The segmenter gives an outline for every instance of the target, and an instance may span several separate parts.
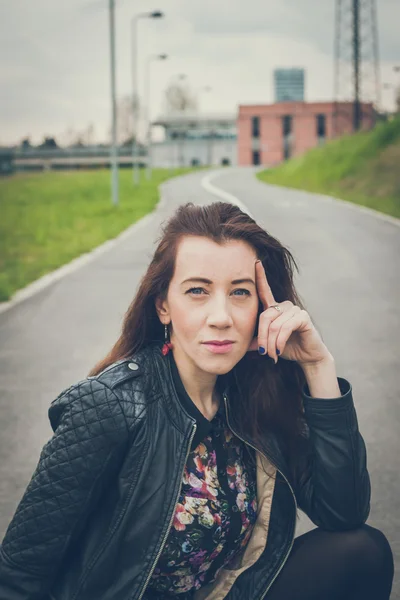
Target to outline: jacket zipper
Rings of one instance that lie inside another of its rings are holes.
[[[178,491],[170,521],[166,532],[160,548],[154,561],[144,585],[137,599],[137,600],[141,600],[144,594],[146,588],[154,570],[157,562],[161,554],[166,542],[169,532],[171,528],[179,498],[183,475],[185,470],[183,468],[179,481],[179,486]],[[188,447],[185,460],[184,467],[186,466],[187,459],[190,452],[191,445],[196,431],[197,425],[198,424],[194,423],[193,428]]]
[[[225,394],[223,394],[223,397],[225,404],[227,419],[228,424],[232,432],[240,439],[245,443],[251,447],[256,451],[260,452],[263,456],[273,464],[276,469],[281,475],[288,485],[288,486],[292,493],[296,509],[296,515],[297,513],[297,503],[293,489],[285,475],[278,469],[271,459],[262,452],[257,448],[245,440],[234,431],[229,423],[227,402],[227,398]],[[268,591],[279,574],[287,560],[292,548],[294,543],[295,535],[293,535],[290,546],[286,555],[283,562],[265,591],[259,600],[263,600]]]

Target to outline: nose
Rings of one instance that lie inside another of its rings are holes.
[[[227,327],[232,325],[232,318],[230,310],[229,305],[224,295],[220,297],[216,296],[213,301],[208,304],[209,313],[207,320],[208,325],[218,327]]]

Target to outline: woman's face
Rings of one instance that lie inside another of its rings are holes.
[[[230,371],[245,354],[252,340],[257,320],[257,314],[259,303],[255,281],[255,264],[257,257],[254,249],[244,241],[231,240],[221,246],[208,239],[195,236],[186,236],[181,239],[178,248],[174,275],[170,283],[166,300],[160,305],[162,309],[159,315],[164,323],[170,323],[171,340],[174,347],[174,355],[206,372],[216,374],[224,374]],[[224,353],[215,353],[204,343],[212,340],[232,340],[231,349]],[[206,278],[209,282],[199,281],[198,278]],[[232,283],[243,279],[247,281]]]

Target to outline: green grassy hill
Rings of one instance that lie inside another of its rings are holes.
[[[375,209],[384,213],[400,218],[400,115],[391,121],[378,124],[372,131],[359,133],[331,141],[324,146],[313,149],[301,157],[294,158],[275,168],[258,172],[259,179],[267,183],[302,189],[330,195]]]

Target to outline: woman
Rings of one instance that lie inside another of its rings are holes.
[[[155,254],[126,315],[120,337],[106,358],[92,370],[89,376],[61,393],[48,410],[54,435],[44,447],[37,467],[4,537],[0,557],[0,600],[158,600],[166,598],[280,600],[321,599],[383,600],[389,598],[393,575],[393,557],[384,533],[365,524],[369,514],[370,488],[364,441],[359,433],[350,382],[336,375],[334,359],[302,306],[293,284],[293,267],[297,266],[290,252],[234,205],[219,202],[208,206],[181,205],[165,227]],[[294,539],[297,509],[301,508],[318,527]]]

